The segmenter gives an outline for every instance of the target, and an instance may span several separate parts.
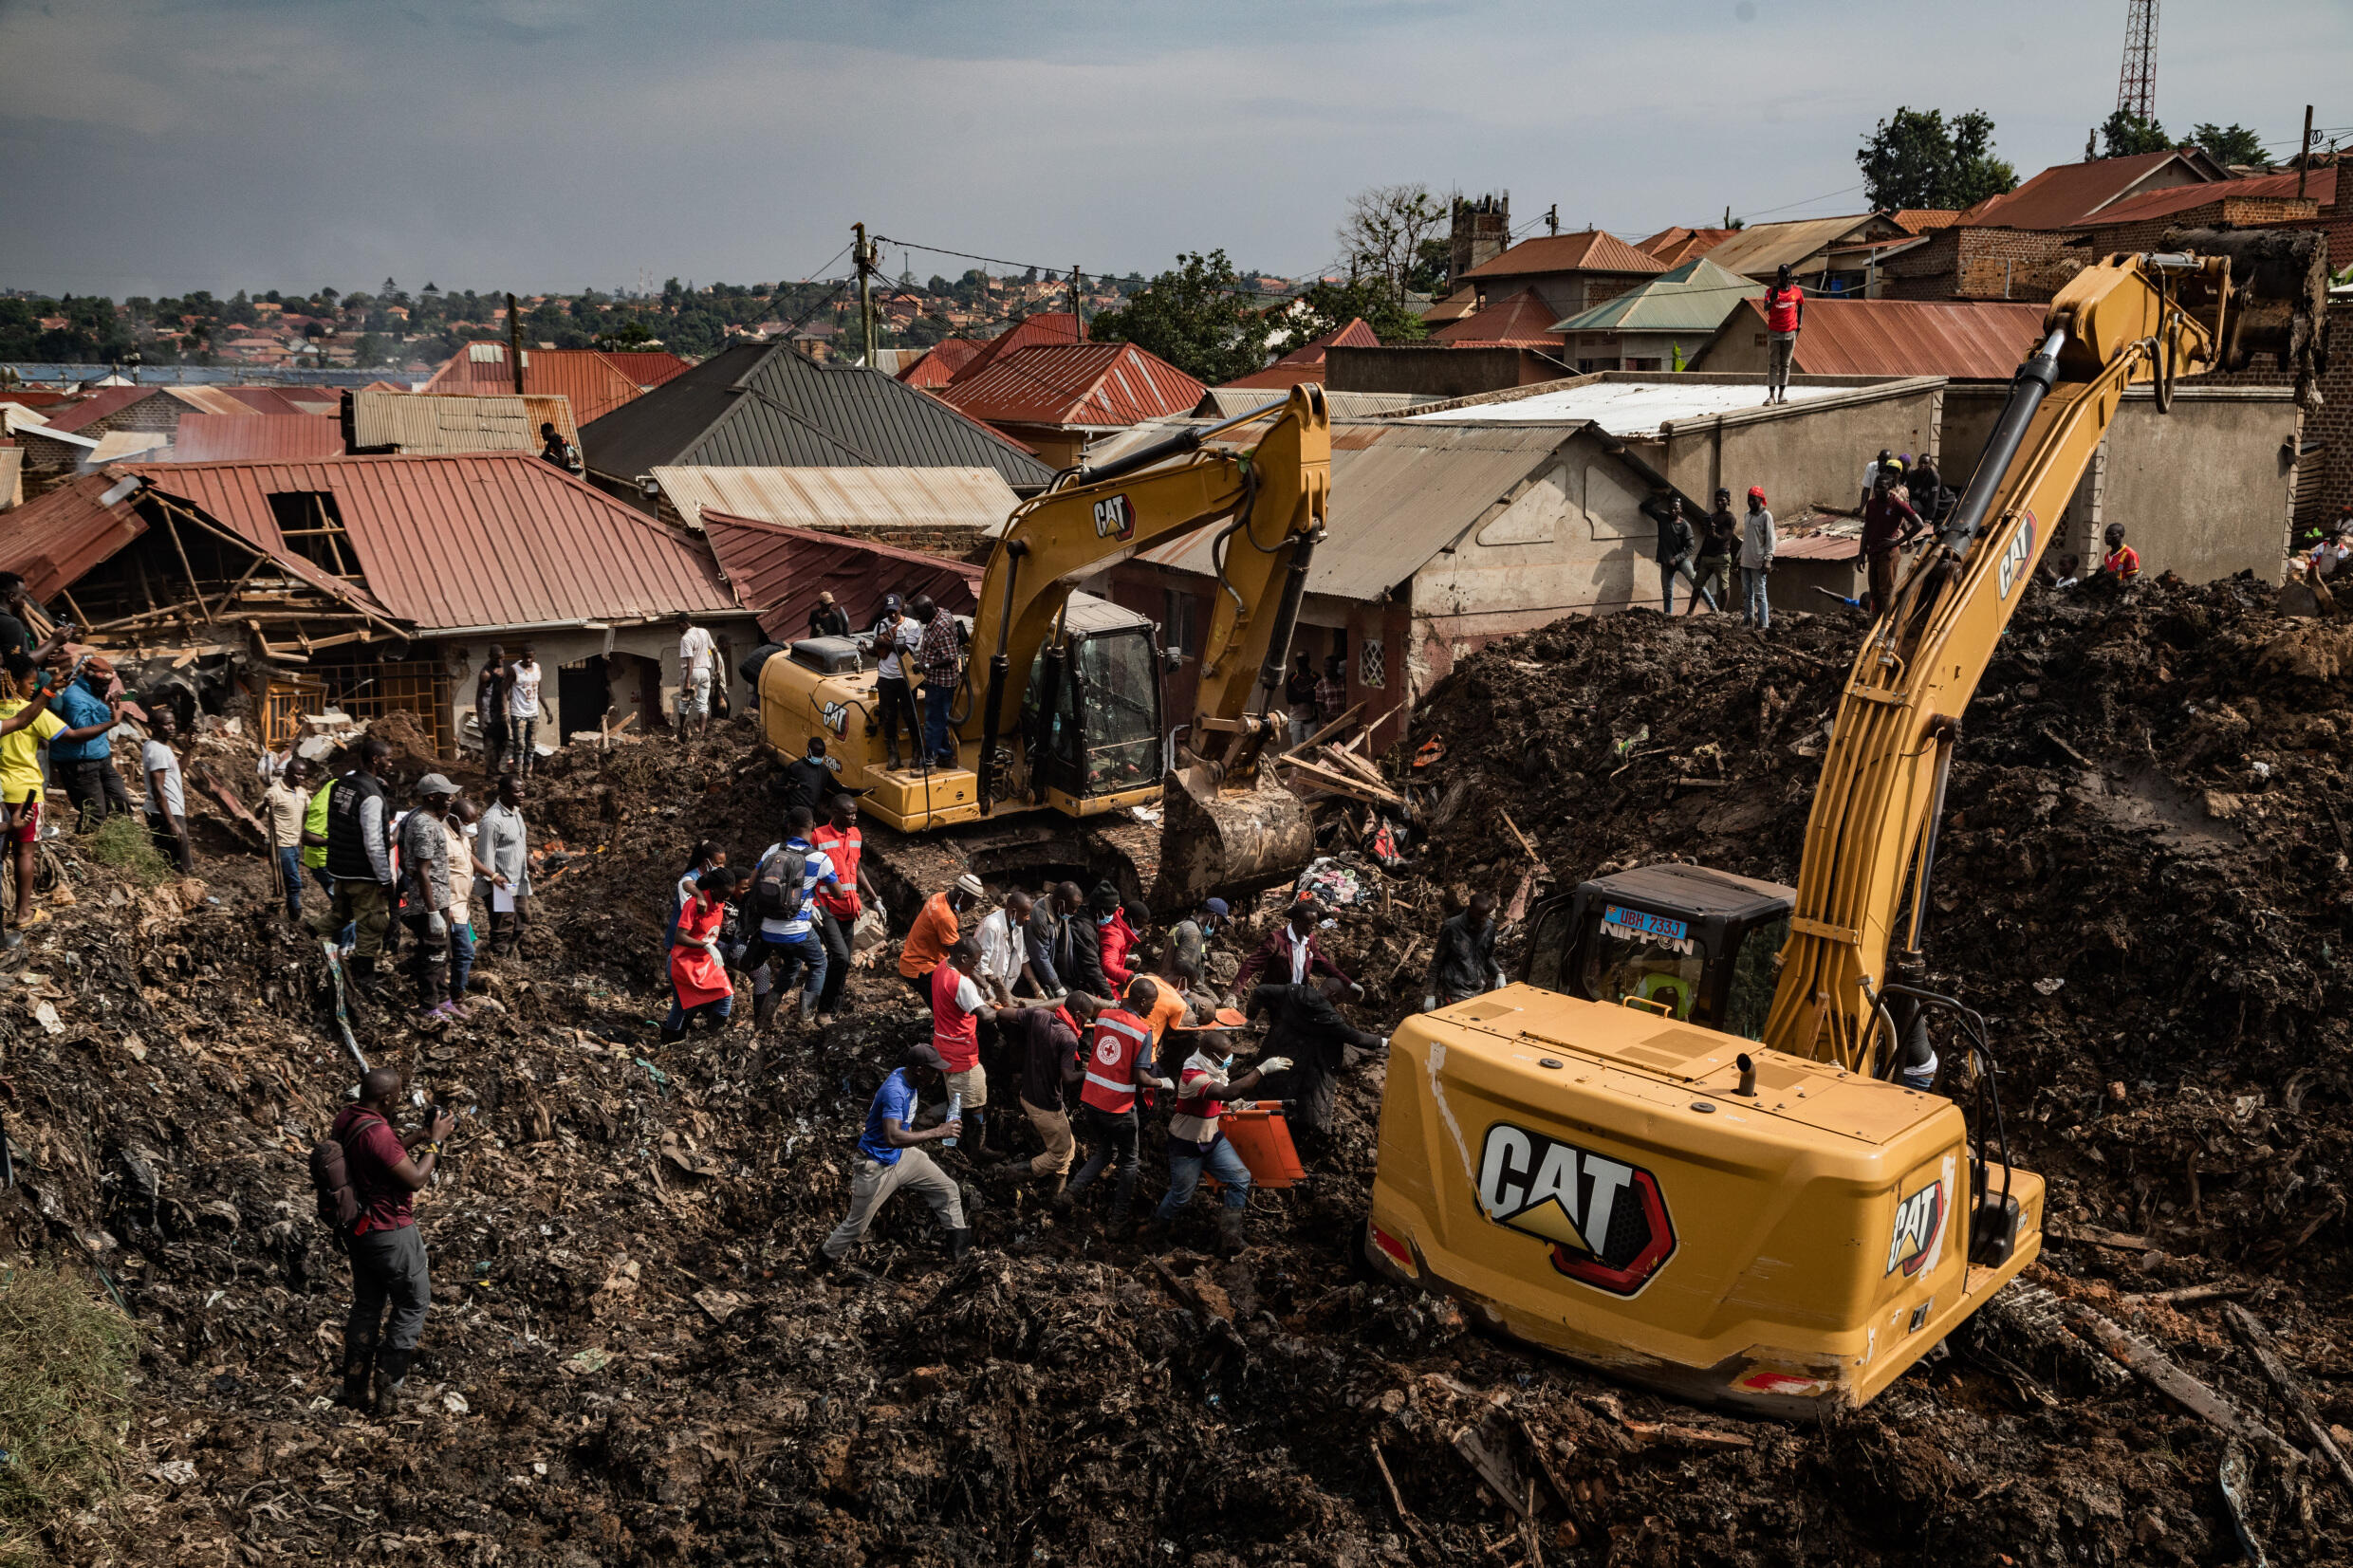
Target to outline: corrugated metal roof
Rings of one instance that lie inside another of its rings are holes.
[[[1083,323],[1070,312],[1041,312],[1022,318],[986,342],[953,372],[952,382],[985,370],[1002,357],[1028,347],[1070,344],[1089,341]]]
[[[2218,201],[2239,199],[2291,199],[2297,196],[2298,174],[2291,172],[2233,180],[2165,188],[2122,197],[2069,228],[2086,229],[2161,219]],[[2305,178],[2304,197],[2314,199],[2324,211],[2334,205],[2338,168],[2332,165],[2308,170]]]
[[[1654,273],[1663,270],[1665,265],[1605,231],[1591,230],[1573,233],[1541,236],[1522,241],[1461,275],[1462,279],[1484,280],[1576,271]]]
[[[133,431],[110,431],[100,434],[92,451],[84,461],[92,465],[101,465],[164,449],[168,452],[173,442],[173,434],[167,432]]]
[[[810,528],[910,527],[979,530],[993,537],[1020,502],[1001,475],[989,469],[776,468],[659,466],[651,471],[676,510],[693,526],[706,508],[773,524]]]
[[[884,594],[926,594],[954,613],[970,614],[976,605],[984,567],[918,552],[706,509],[702,518],[705,534],[737,600],[756,616],[764,633],[773,641],[787,644],[807,636],[809,615],[821,592],[831,592],[858,630],[870,626],[880,613]]]
[[[1861,237],[1878,214],[1862,214],[1752,225],[1709,251],[1707,259],[1731,272],[1753,278],[1772,274],[1782,264],[1795,267],[1826,249],[1851,237]]]
[[[692,367],[686,360],[665,350],[602,350],[602,356],[645,391],[666,383]]]
[[[1308,569],[1307,590],[1362,601],[1378,600],[1480,521],[1523,481],[1544,468],[1575,429],[1386,424],[1354,427],[1334,436],[1328,543],[1318,548]],[[1217,528],[1203,528],[1176,542],[1139,553],[1139,560],[1204,575],[1214,574],[1213,547]]]
[[[1353,318],[1343,325],[1310,341],[1275,360],[1275,366],[1296,366],[1320,365],[1325,362],[1328,349],[1335,346],[1380,347],[1379,337],[1362,318]]]
[[[344,449],[339,418],[306,414],[192,413],[183,415],[173,439],[172,461],[179,462],[243,461],[307,461],[343,456]]]
[[[2041,335],[2048,306],[2040,304],[1999,302],[1848,301],[1808,298],[1794,365],[1799,374],[1837,376],[1939,376],[1961,379],[2010,380]],[[1762,300],[1747,300],[1752,330],[1764,330]]]
[[[956,372],[981,352],[986,345],[977,340],[951,338],[936,343],[899,371],[897,378],[904,383],[922,388],[936,388],[948,384]]]
[[[93,422],[146,398],[163,395],[157,388],[140,386],[104,386],[79,401],[55,406],[43,411],[52,431],[77,432]]]
[[[984,370],[964,373],[939,395],[944,401],[977,418],[991,422],[1104,429],[1122,428],[1142,419],[1182,413],[1195,406],[1207,389],[1203,383],[1137,344],[1089,342],[1024,348],[1000,358]]]
[[[605,355],[593,350],[548,350],[524,349],[524,394],[569,397],[574,414],[583,426],[641,397],[640,384]],[[480,341],[464,345],[423,387],[425,392],[481,395],[513,395],[513,380],[506,343]]]
[[[1232,389],[1256,392],[1260,394],[1286,392],[1293,386],[1308,383],[1323,384],[1326,375],[1326,365],[1321,359],[1309,363],[1277,363],[1223,384],[1221,388],[1214,388],[1205,396],[1214,397],[1218,391]]]
[[[553,423],[569,439],[578,440],[567,397],[557,396],[425,394],[361,390],[352,394],[354,445],[361,449],[395,447],[410,454],[441,455],[477,452],[539,452],[544,442],[539,433],[542,423]]]
[[[988,467],[1017,489],[1039,489],[1053,472],[1023,448],[924,392],[859,366],[820,364],[785,343],[732,346],[652,393],[582,430],[587,462],[596,471],[626,482],[659,466],[687,464],[744,467]]]
[[[1736,230],[1708,228],[1696,229],[1677,227],[1660,232],[1639,244],[1638,249],[1671,267],[1679,265],[1706,254],[1740,231]]]
[[[12,446],[0,446],[0,510],[11,509],[22,502],[22,466],[25,455],[24,449]]]
[[[1632,290],[1554,324],[1555,333],[1685,331],[1712,334],[1746,297],[1759,296],[1766,286],[1734,274],[1703,256],[1686,262]]]
[[[530,454],[348,457],[321,463],[137,466],[130,470],[275,554],[289,555],[267,499],[273,492],[325,491],[332,496],[368,587],[391,616],[427,632],[651,619],[682,612],[724,613],[736,608],[708,555],[692,536],[653,523],[632,508]]]
[[[127,503],[106,507],[97,499],[118,482],[115,475],[90,472],[74,478],[8,513],[7,528],[0,530],[0,568],[22,575],[30,597],[38,601],[51,597],[145,532],[146,524]]]
[[[2002,227],[2044,231],[2062,230],[2129,195],[2166,165],[2179,159],[2185,172],[2198,174],[2197,166],[2176,150],[2058,165],[2044,170],[2010,192],[1992,196],[1964,211],[1957,222],[1969,227]]]
[[[1420,319],[1426,323],[1440,323],[1457,320],[1474,312],[1477,307],[1477,291],[1474,285],[1463,284],[1445,297],[1434,303],[1421,312]]]
[[[1795,534],[1784,533],[1775,542],[1775,560],[1802,560],[1844,561],[1856,559],[1862,552],[1859,525],[1854,531],[1835,531],[1825,528],[1811,532]]]
[[[1754,410],[1759,406],[1755,385],[1714,383],[1680,377],[1667,377],[1656,381],[1599,380],[1549,392],[1406,416],[1406,422],[1419,427],[1450,422],[1598,425],[1615,436],[1654,435],[1663,423]],[[1850,391],[1846,388],[1791,384],[1786,394],[1792,405]]]
[[[1520,343],[1555,347],[1562,345],[1551,324],[1556,312],[1530,287],[1495,302],[1473,314],[1437,328],[1430,336],[1436,341],[1450,343],[1476,341]]]
[[[1292,383],[1269,388],[1252,378],[1246,378],[1208,390],[1191,413],[1197,418],[1220,419],[1254,410],[1273,400]],[[1420,404],[1440,400],[1435,395],[1383,392],[1325,392],[1325,400],[1333,420],[1377,417],[1401,412]],[[1089,462],[1108,461],[1110,453],[1097,454],[1090,450]]]

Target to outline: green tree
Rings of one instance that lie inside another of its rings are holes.
[[[2193,127],[2190,141],[2222,165],[2262,165],[2267,162],[2264,145],[2257,132],[2235,122],[2225,128],[2207,122],[2202,122]]]
[[[1380,281],[1361,279],[1347,283],[1318,282],[1301,294],[1295,305],[1281,317],[1269,351],[1278,357],[1344,326],[1353,319],[1362,318],[1384,344],[1418,341],[1427,336],[1428,326]]]
[[[2095,136],[2104,144],[2098,155],[2101,159],[2169,151],[2175,144],[2155,117],[2144,118],[2128,109],[2118,108],[2096,129]]]
[[[1256,371],[1264,366],[1263,330],[1239,276],[1222,249],[1208,253],[1179,253],[1177,267],[1161,273],[1130,298],[1123,308],[1100,315],[1089,324],[1092,337],[1101,341],[1134,341],[1206,383],[1216,385]]]
[[[1980,110],[1958,115],[1948,126],[1940,110],[1915,111],[1900,105],[1890,120],[1882,120],[1856,154],[1870,203],[1876,211],[1961,209],[2015,188],[2019,181],[2013,166],[1992,156],[1993,121]]]
[[[358,368],[370,368],[381,364],[386,358],[383,339],[375,333],[366,331],[361,335],[354,346],[353,365]]]

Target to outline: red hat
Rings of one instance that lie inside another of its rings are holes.
[[[1766,500],[1766,495],[1761,487],[1751,486],[1747,492],[1750,499],[1762,503]]]

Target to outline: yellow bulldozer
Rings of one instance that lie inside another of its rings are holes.
[[[949,710],[954,764],[924,759],[895,768],[884,752],[873,650],[847,638],[808,639],[769,656],[758,676],[765,736],[782,755],[800,756],[811,736],[827,740],[829,767],[859,798],[863,819],[917,840],[879,840],[869,850],[907,885],[936,890],[968,867],[985,876],[1088,874],[1158,909],[1183,908],[1214,890],[1252,891],[1290,877],[1311,854],[1311,823],[1305,804],[1258,768],[1280,726],[1268,708],[1281,681],[1314,549],[1325,539],[1330,483],[1329,416],[1322,387],[1311,384],[1220,424],[1184,430],[1090,470],[1073,470],[1013,512],[988,561],[968,632],[969,654]],[[1146,617],[1075,590],[1076,583],[1141,551],[1208,528],[1216,528],[1217,596],[1202,645],[1195,711],[1173,717],[1164,711],[1163,676],[1173,658]],[[1263,422],[1256,446],[1243,451],[1212,440]]]
[[[2045,1182],[2011,1160],[2001,1117],[1995,1051],[1980,1014],[1918,983],[1938,821],[1963,711],[2127,385],[2153,382],[2158,408],[2170,409],[2176,379],[2272,350],[2307,382],[2325,349],[2325,277],[2311,235],[2211,231],[2166,236],[2181,249],[2105,257],[2059,291],[1959,502],[1873,618],[1836,710],[1794,889],[1677,863],[1592,879],[1530,918],[1528,980],[1409,1021],[1395,1034],[1381,1108],[1378,1170],[1362,1249],[1379,1272],[1461,1300],[1477,1322],[1686,1398],[1788,1413],[1860,1405],[1881,1393],[2040,1253]]]

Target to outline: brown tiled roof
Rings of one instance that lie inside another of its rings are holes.
[[[1649,274],[1666,270],[1666,264],[1599,230],[1533,238],[1517,243],[1497,256],[1461,275],[1465,278],[1479,280],[1579,271],[1595,271]]]
[[[1906,209],[1893,211],[1889,215],[1907,231],[1917,235],[1952,226],[1961,215],[1959,210]]]

